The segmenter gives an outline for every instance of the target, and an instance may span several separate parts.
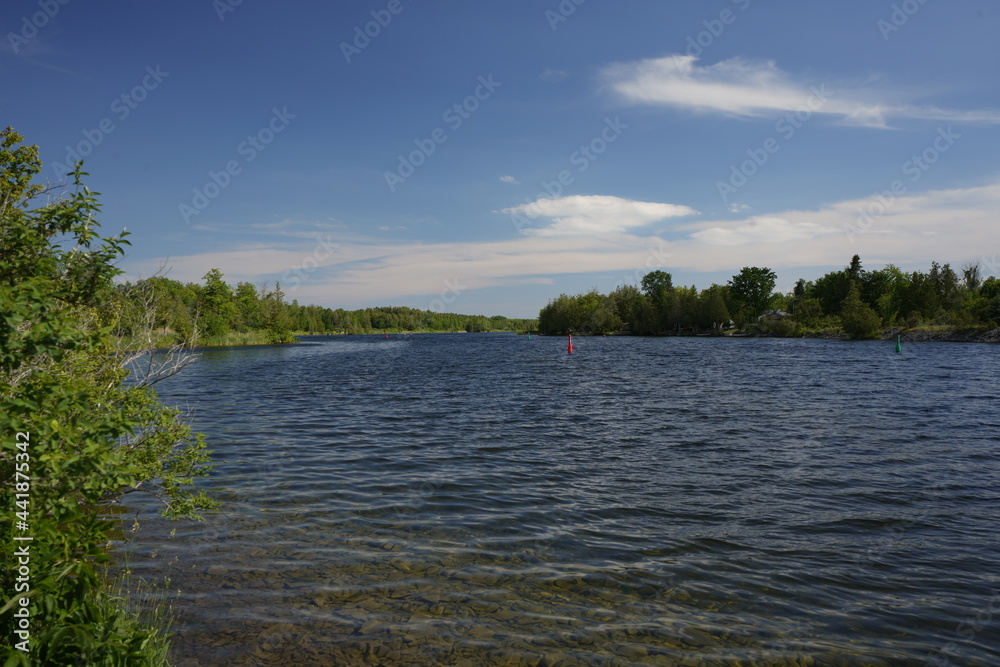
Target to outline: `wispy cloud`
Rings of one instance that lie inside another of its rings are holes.
[[[539,78],[544,81],[550,83],[557,83],[567,79],[568,73],[562,70],[554,69],[550,68],[543,71]]]
[[[700,65],[697,57],[685,55],[669,55],[664,57],[610,65],[602,70],[602,78],[616,94],[631,103],[664,106],[700,112],[713,112],[742,117],[761,117],[808,108],[812,112],[834,116],[848,124],[877,128],[888,128],[890,121],[907,119],[978,123],[1000,123],[1000,112],[992,110],[952,110],[905,101],[900,94],[887,93],[884,87],[877,91],[857,86],[798,81],[771,62],[737,57],[709,65]]]
[[[690,238],[711,245],[745,245],[753,243],[777,243],[814,238],[825,235],[841,233],[840,230],[814,222],[807,221],[797,222],[774,216],[756,216],[735,225],[725,227],[715,226],[692,234]]]
[[[515,177],[509,175],[505,175],[500,177],[500,181],[507,184],[521,184]]]
[[[778,268],[840,265],[857,252],[869,263],[926,264],[932,260],[960,262],[1000,245],[1000,234],[996,231],[995,212],[1000,206],[1000,181],[982,186],[907,194],[894,198],[881,214],[861,223],[862,212],[869,210],[873,199],[860,199],[838,202],[817,209],[783,211],[736,221],[701,221],[686,226],[690,232],[687,238],[674,245],[684,249],[676,254],[691,268],[697,270],[724,270],[753,262]],[[863,224],[864,233],[855,231]]]
[[[697,214],[695,210],[687,206],[663,203],[633,201],[617,197],[596,195],[586,196],[581,195],[549,199],[543,198],[529,204],[503,209],[501,213],[522,215],[532,218],[543,218],[553,221],[548,226],[524,230],[530,236],[558,236],[618,233],[668,218],[687,216]]]
[[[42,61],[46,58],[61,57],[66,55],[52,45],[52,41],[38,34],[30,39],[23,39],[19,33],[9,32],[0,40],[0,52],[11,54],[24,63],[80,78],[88,81],[91,79],[77,72]],[[59,32],[54,28],[48,28],[49,37]]]

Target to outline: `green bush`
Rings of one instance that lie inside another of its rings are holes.
[[[841,318],[844,331],[853,338],[876,338],[882,332],[882,318],[869,306],[861,300],[859,288],[852,280],[847,298],[844,300]]]
[[[201,494],[187,491],[194,478],[207,472],[205,443],[178,420],[178,413],[159,404],[150,385],[179,365],[159,366],[161,375],[131,376],[123,365],[142,352],[112,334],[131,314],[115,301],[113,281],[126,239],[98,237],[95,219],[100,209],[95,195],[81,184],[82,172],[77,167],[72,194],[32,211],[27,206],[42,189],[30,182],[41,170],[36,147],[15,147],[22,138],[9,128],[0,134],[0,440],[0,461],[4,482],[0,491],[4,559],[2,579],[4,627],[2,646],[11,654],[4,665],[162,665],[166,638],[161,629],[140,623],[101,574],[116,524],[107,508],[129,492],[152,492],[164,501],[166,515],[193,516],[214,504]],[[18,649],[12,622],[24,599],[29,605],[30,654]],[[22,563],[27,546],[30,576],[16,583],[14,563]]]

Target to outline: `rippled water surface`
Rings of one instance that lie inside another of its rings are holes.
[[[194,425],[208,436],[219,466],[204,486],[223,500],[222,511],[199,524],[144,520],[132,555],[133,569],[143,578],[169,577],[176,620],[176,661],[181,665],[538,665],[1000,664],[1000,346],[911,343],[897,356],[893,344],[774,339],[580,338],[569,356],[563,339],[486,334],[306,338],[295,346],[206,351],[195,365],[160,385],[164,402],[192,409]]]

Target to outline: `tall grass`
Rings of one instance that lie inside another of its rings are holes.
[[[117,635],[128,638],[129,645],[120,652],[109,651],[98,655],[87,656],[87,665],[108,665],[133,664],[145,667],[170,667],[171,663],[169,659],[171,635],[170,628],[175,617],[168,601],[169,579],[155,585],[144,580],[135,578],[126,558],[125,566],[114,573],[109,566],[104,573],[107,589],[97,596],[96,605],[100,616],[107,619]],[[126,663],[120,662],[124,656]]]
[[[238,346],[267,345],[294,342],[294,337],[281,337],[265,330],[255,330],[246,332],[230,332],[219,335],[199,338],[198,345],[209,347]]]

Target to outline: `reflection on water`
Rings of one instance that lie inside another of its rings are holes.
[[[562,339],[497,335],[430,335],[392,338],[362,337],[313,338],[292,347],[213,351],[160,389],[166,402],[194,408],[196,427],[209,435],[219,465],[207,487],[224,499],[223,511],[200,524],[144,520],[131,560],[140,577],[170,577],[177,620],[176,659],[180,665],[399,665],[946,664],[997,664],[1000,644],[1000,572],[996,564],[1000,487],[997,346],[909,345],[901,357],[891,344],[788,340],[650,339],[579,339],[568,356]]]

